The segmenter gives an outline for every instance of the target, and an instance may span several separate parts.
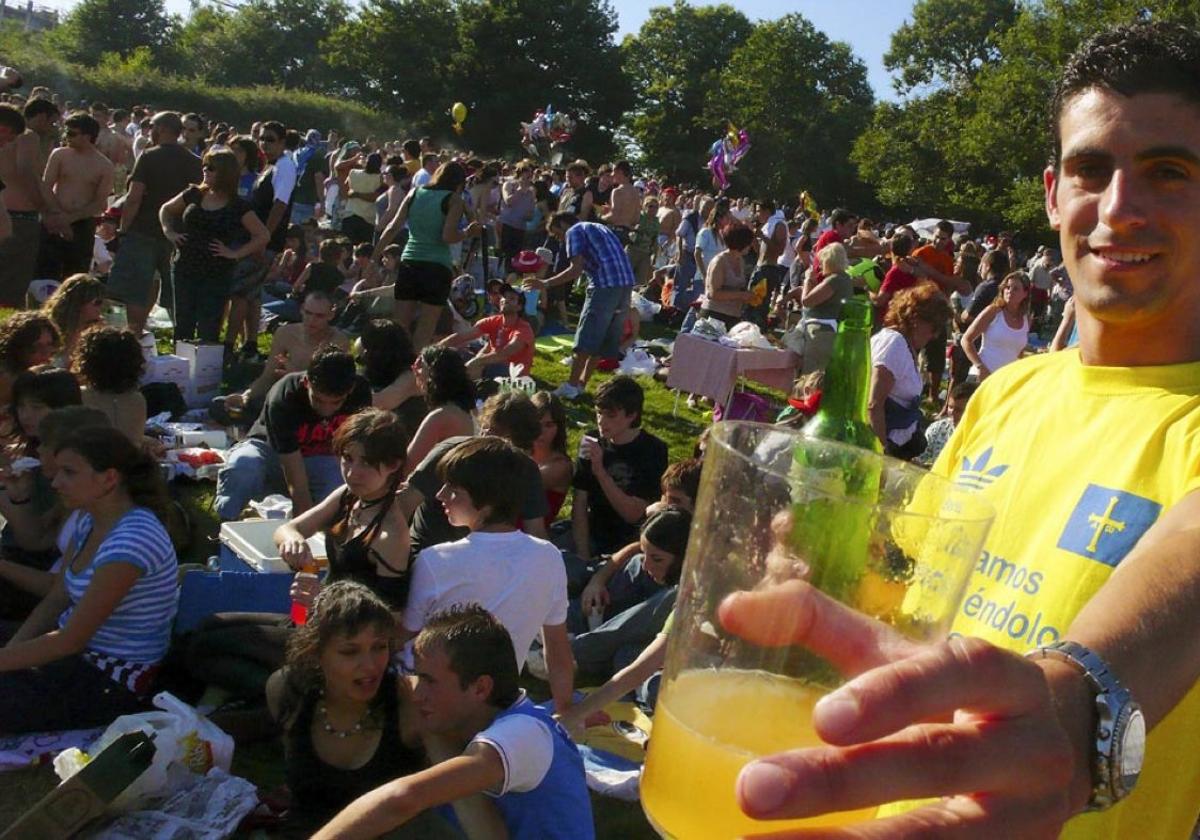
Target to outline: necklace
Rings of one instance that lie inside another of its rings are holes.
[[[358,499],[358,509],[364,511],[382,504],[391,495],[390,491],[375,499],[371,500]]]
[[[373,717],[373,710],[369,708],[363,716],[348,729],[340,730],[334,727],[330,721],[324,699],[324,690],[319,693],[321,699],[317,706],[318,713],[322,719],[322,727],[324,731],[338,738],[343,739],[362,733],[365,723]]]

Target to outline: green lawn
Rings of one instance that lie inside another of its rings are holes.
[[[664,440],[668,445],[672,462],[691,457],[696,438],[711,420],[711,412],[692,409],[680,398],[676,411],[676,396],[662,383],[647,377],[638,377],[646,393],[642,426]],[[176,484],[178,495],[194,520],[192,546],[180,557],[181,562],[202,562],[217,551],[216,537],[219,525],[212,508],[213,484]],[[57,779],[49,765],[0,775],[0,831],[55,785]],[[598,836],[607,840],[638,840],[658,837],[646,822],[639,805],[593,795]],[[271,741],[240,748],[236,751],[232,770],[268,790],[283,783],[282,750],[277,742]],[[566,405],[570,422],[568,451],[575,452],[582,432],[595,425],[592,397],[597,387],[613,374],[598,373],[592,378],[587,395]],[[532,373],[541,388],[552,389],[566,380],[569,367],[561,362],[571,354],[567,348],[549,352],[538,348]],[[673,332],[654,324],[645,324],[642,331],[643,338],[673,337]],[[526,679],[526,684],[538,698],[549,697],[544,685]],[[267,336],[261,337],[262,350],[266,352]],[[162,350],[170,351],[169,342],[161,341]],[[776,402],[782,404],[782,395],[774,394]]]

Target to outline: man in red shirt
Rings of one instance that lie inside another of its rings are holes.
[[[836,242],[843,243],[854,234],[858,219],[846,209],[837,208],[830,215],[831,227],[820,235],[812,249],[814,259],[810,270],[813,284],[820,281],[823,276],[819,260],[815,258],[825,246]]]
[[[936,283],[947,297],[954,291],[967,295],[972,290],[969,281],[955,274],[955,262],[953,254],[953,224],[946,220],[941,220],[936,224],[933,242],[916,249],[912,255],[920,263],[919,272],[922,276]],[[931,339],[922,350],[925,361],[925,367],[929,375],[931,394],[936,400],[946,364],[947,329],[943,329]]]
[[[524,295],[509,284],[503,284],[500,289],[501,307],[500,314],[479,319],[470,331],[448,336],[439,343],[443,346],[456,348],[481,338],[486,338],[486,345],[467,364],[468,373],[474,378],[509,376],[509,364],[521,365],[520,375],[529,376],[534,354],[534,334],[531,326],[522,316],[525,303]]]

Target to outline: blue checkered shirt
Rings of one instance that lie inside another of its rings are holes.
[[[632,287],[635,283],[632,266],[617,235],[605,225],[591,222],[578,222],[567,231],[566,250],[568,258],[583,256],[585,270],[595,288]]]

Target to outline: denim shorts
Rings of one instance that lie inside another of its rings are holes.
[[[604,288],[588,287],[573,346],[576,352],[603,358],[616,358],[625,320],[630,307],[631,286]]]
[[[131,231],[122,235],[119,249],[114,258],[107,286],[108,295],[125,303],[149,307],[156,302],[150,298],[156,270],[160,275],[163,287],[170,288],[171,276],[171,257],[173,246],[164,238],[156,238]]]

